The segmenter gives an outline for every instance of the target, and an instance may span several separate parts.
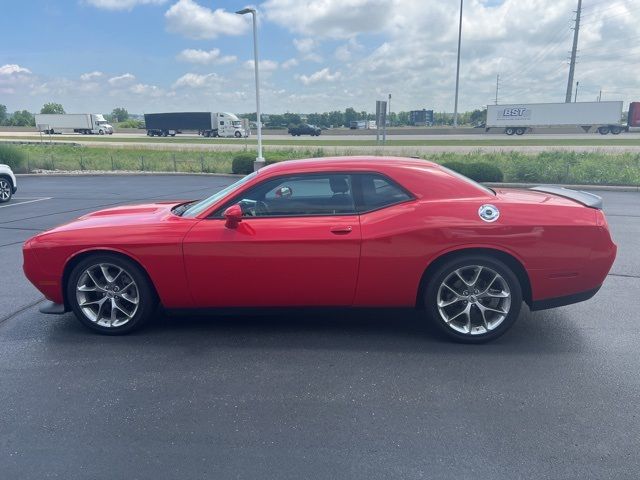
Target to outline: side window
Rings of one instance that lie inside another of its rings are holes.
[[[354,181],[359,188],[360,194],[360,198],[358,198],[357,212],[364,212],[407,201],[412,198],[404,189],[385,177],[377,174],[361,174],[354,176]]]
[[[312,174],[283,177],[265,182],[244,193],[241,199],[237,199],[216,212],[216,216],[221,216],[224,210],[234,204],[240,204],[244,216],[266,217],[279,216],[300,216],[341,215],[355,214],[356,210],[352,193],[351,176],[344,174]]]

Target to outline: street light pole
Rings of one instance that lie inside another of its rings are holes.
[[[253,8],[246,8],[235,12],[241,16],[250,13],[252,16],[254,45],[254,64],[255,78],[256,100],[257,135],[258,143],[258,155],[254,163],[254,172],[265,166],[265,160],[263,156],[262,145],[262,129],[260,101],[259,76],[258,40],[257,33],[257,11]]]
[[[459,81],[460,63],[461,41],[462,22],[463,6],[463,0],[460,0],[459,32],[458,38],[457,61],[456,77],[455,92],[454,115],[453,123],[454,121],[454,128],[457,128],[458,124],[458,101]]]

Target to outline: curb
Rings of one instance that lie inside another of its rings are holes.
[[[59,171],[54,173],[16,173],[15,177],[63,177],[76,176],[81,177],[104,176],[126,176],[130,175],[141,176],[174,176],[178,175],[183,176],[208,176],[231,177],[233,178],[245,176],[240,174],[219,173],[197,172],[164,172],[132,171],[96,171],[86,172],[64,171]]]
[[[87,172],[62,171],[53,173],[38,173],[16,174],[17,177],[54,177],[77,176],[91,177],[92,176],[122,176],[126,175],[147,176],[173,176],[177,175],[186,176],[212,176],[236,178],[244,176],[240,174],[217,173],[197,172],[151,172],[129,171],[101,171]],[[581,190],[602,191],[633,192],[640,192],[640,186],[591,185],[561,184],[553,184],[571,189]],[[483,182],[484,185],[497,188],[529,188],[544,185],[551,185],[540,182],[538,183],[517,183]]]

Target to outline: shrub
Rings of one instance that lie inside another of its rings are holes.
[[[504,177],[503,173],[499,167],[491,164],[477,162],[479,163],[471,163],[466,166],[466,171],[465,175],[474,180],[480,182],[502,182]]]
[[[232,174],[248,174],[254,172],[254,162],[256,159],[255,153],[242,153],[234,156],[232,162]],[[265,165],[270,165],[279,161],[280,160],[269,159],[265,159]]]
[[[125,121],[117,123],[116,127],[119,128],[123,128],[144,129],[145,125],[144,121],[132,119],[130,119]]]
[[[21,172],[26,170],[26,165],[27,155],[25,151],[15,146],[9,145],[0,145],[0,163],[9,165],[13,171],[17,172]]]
[[[442,163],[443,166],[479,182],[502,182],[504,178],[502,171],[498,166],[482,162],[466,163],[453,161]]]

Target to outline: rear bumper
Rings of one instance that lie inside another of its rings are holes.
[[[601,289],[601,285],[593,289],[569,295],[565,296],[533,301],[530,306],[530,311],[535,311],[559,307],[585,301],[591,298]]]

